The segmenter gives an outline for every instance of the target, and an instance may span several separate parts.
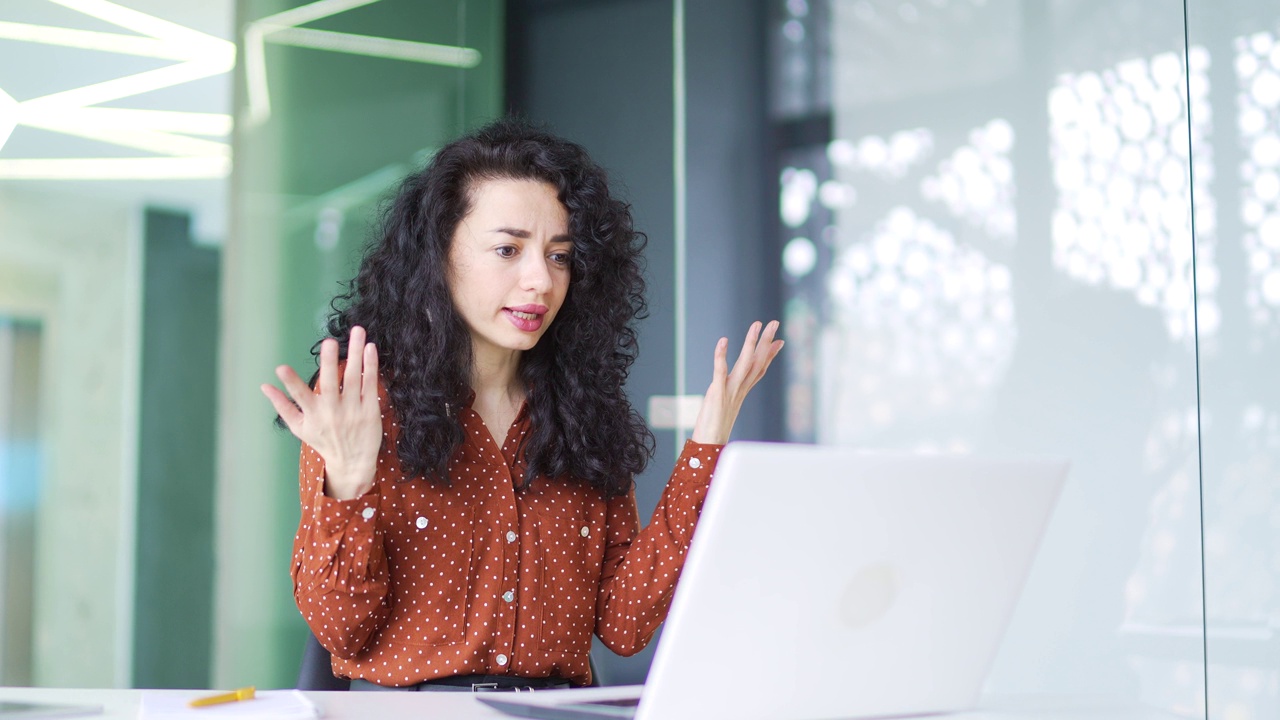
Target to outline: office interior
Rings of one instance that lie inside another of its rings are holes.
[[[1247,720],[1280,715],[1280,327],[1280,7],[1267,0],[700,0],[15,0],[0,7],[0,685],[66,687],[292,687],[307,631],[290,597],[289,551],[297,519],[296,440],[276,428],[258,388],[281,362],[305,369],[332,297],[351,274],[381,201],[396,181],[453,135],[508,112],[519,113],[583,144],[611,174],[648,237],[649,312],[628,390],[659,438],[651,468],[636,481],[642,510],[654,504],[710,374],[712,345],[758,318],[781,318],[787,350],[740,418],[734,437],[920,452],[1068,457],[1073,467],[985,687],[993,695],[1049,694],[1121,699],[1184,716]],[[595,658],[607,682],[642,681],[651,651],[621,659],[598,647]]]

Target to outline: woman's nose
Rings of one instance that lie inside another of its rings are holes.
[[[522,268],[522,282],[526,289],[541,293],[545,292],[551,288],[551,276],[546,264],[546,260],[539,255],[531,253],[525,256]]]

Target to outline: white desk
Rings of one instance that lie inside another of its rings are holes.
[[[336,720],[422,720],[429,718],[464,720],[511,718],[476,702],[470,693],[396,692],[308,692],[308,696],[322,709],[324,718]],[[1159,710],[1128,704],[1119,704],[1095,698],[1045,698],[1028,697],[1002,699],[988,703],[988,709],[933,718],[952,720],[1181,720],[1178,716]],[[105,709],[102,715],[85,717],[103,720],[135,720],[142,692],[180,693],[188,697],[193,691],[157,691],[96,689],[0,688],[0,700],[55,703],[100,705]]]

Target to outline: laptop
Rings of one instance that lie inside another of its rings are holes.
[[[551,719],[633,718],[637,720],[816,720],[913,716],[965,710],[975,706],[1065,477],[1066,461],[872,453],[837,447],[790,444],[732,443],[722,453],[645,685],[477,695],[477,700],[514,716]]]

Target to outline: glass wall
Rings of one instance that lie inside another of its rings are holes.
[[[1071,460],[1070,476],[986,688],[990,696],[1036,694],[1100,696],[1195,717],[1205,715],[1207,638],[1213,717],[1273,717],[1276,673],[1220,654],[1256,636],[1253,662],[1270,652],[1274,529],[1266,455],[1271,419],[1266,405],[1267,221],[1275,176],[1266,133],[1277,124],[1268,82],[1243,73],[1269,73],[1277,12],[1260,24],[1218,38],[1220,5],[1202,3],[1211,25],[1187,24],[1181,4],[1132,1],[900,0],[781,0],[771,3],[771,118],[781,140],[777,190],[787,351],[786,434],[791,440],[931,452],[1055,456]]]
[[[1280,169],[1280,6],[1255,0],[1189,1],[1188,43],[1202,64],[1196,95],[1207,132],[1198,141],[1194,170],[1198,179],[1195,212],[1198,273],[1219,279],[1215,306],[1200,305],[1201,439],[1203,482],[1206,644],[1210,717],[1248,720],[1280,716],[1280,493],[1280,405],[1274,373],[1280,353]]]
[[[418,3],[406,0],[211,0],[207,2],[18,0],[0,9],[0,76],[0,684],[69,687],[246,685],[293,686],[306,630],[291,599],[287,557],[297,519],[297,443],[272,427],[272,410],[256,389],[285,361],[306,374],[329,300],[350,275],[384,193],[446,138],[501,112],[504,4],[497,0]]]
[[[162,605],[165,652],[190,641],[191,662],[174,668],[184,682],[208,683],[207,648],[210,631],[212,428],[217,329],[216,312],[191,314],[216,302],[218,248],[226,235],[225,187],[230,165],[230,74],[235,62],[230,3],[13,1],[0,11],[0,162],[0,318],[0,481],[3,584],[0,619],[0,680],[7,684],[96,687],[128,684],[147,675],[137,620],[151,622]],[[181,283],[183,259],[199,255],[212,275],[203,284]],[[141,594],[138,585],[158,576],[180,589],[170,595]],[[160,234],[153,218],[172,218],[174,231],[163,234],[175,253],[157,255]],[[144,421],[166,428],[155,446],[142,442]],[[169,391],[177,378],[184,382],[176,397]],[[198,343],[161,326],[196,335]]]
[[[271,427],[273,412],[257,387],[275,381],[274,366],[287,362],[306,377],[316,368],[309,350],[321,334],[331,300],[352,274],[381,202],[405,173],[424,162],[440,143],[501,112],[503,55],[503,4],[495,0],[465,0],[424,3],[413,0],[240,0],[237,8],[242,59],[236,81],[235,169],[232,178],[232,226],[225,254],[217,508],[218,565],[213,679],[217,686],[293,686],[307,629],[293,601],[288,572],[292,540],[298,521],[297,469],[298,443],[290,434]]]

